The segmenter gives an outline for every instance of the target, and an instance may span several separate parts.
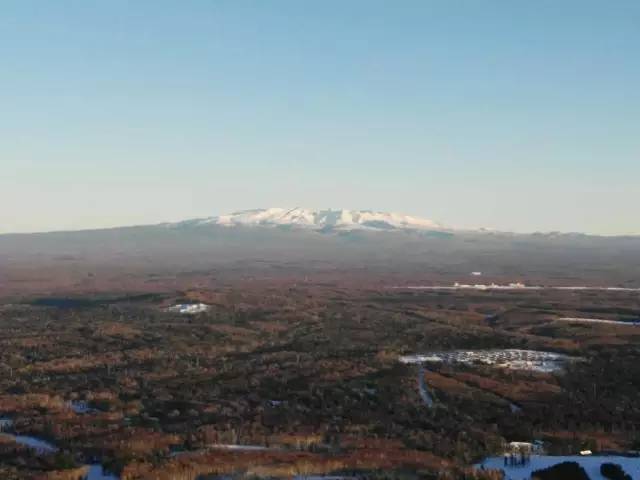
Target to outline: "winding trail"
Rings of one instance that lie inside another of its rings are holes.
[[[59,448],[53,444],[44,440],[35,437],[3,432],[0,436],[9,439],[13,440],[16,444],[23,445],[33,450],[39,455],[48,455],[58,452]],[[107,473],[100,464],[90,464],[85,465],[86,473],[83,480],[118,480],[118,477],[112,474]],[[11,425],[7,419],[2,419],[6,421],[5,425]]]
[[[0,437],[6,438],[12,440],[16,443],[27,447],[35,451],[41,455],[55,453],[59,450],[52,444],[44,440],[39,439],[34,437],[21,435],[16,435],[8,433],[1,433]]]
[[[434,404],[433,396],[429,393],[425,378],[425,374],[426,370],[423,364],[419,364],[418,375],[418,387],[419,393],[425,405],[429,408],[433,408]]]
[[[432,395],[429,391],[424,374],[429,370],[426,370],[423,363],[418,363],[418,376],[417,381],[419,394],[426,407],[432,409],[435,405],[435,401]],[[508,398],[490,390],[487,390],[475,385],[470,385],[465,382],[461,382],[469,387],[481,391],[498,399],[507,402],[509,408],[512,414],[516,414],[522,412],[522,407]],[[459,381],[461,381],[452,377],[441,373],[439,375]]]

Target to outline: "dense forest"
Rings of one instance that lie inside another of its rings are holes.
[[[570,454],[585,449],[597,451],[629,451],[640,447],[640,328],[633,325],[585,324],[556,321],[561,316],[604,316],[616,319],[640,310],[638,297],[624,292],[408,292],[400,290],[341,288],[305,285],[285,288],[194,290],[155,295],[12,299],[0,306],[0,416],[11,421],[10,432],[46,440],[57,446],[56,453],[43,454],[0,436],[0,471],[4,478],[71,478],[87,464],[98,462],[123,479],[175,479],[220,474],[277,477],[311,474],[380,475],[422,478],[499,478],[498,472],[472,471],[471,465],[487,455],[501,454],[507,442],[540,440],[550,454]],[[448,351],[457,349],[523,349],[561,353],[571,359],[561,371],[547,372],[474,363],[438,363],[422,367],[397,361],[401,355]],[[167,309],[171,304],[201,302],[209,306],[208,311],[186,316]],[[426,406],[419,386],[424,384],[434,403]]]

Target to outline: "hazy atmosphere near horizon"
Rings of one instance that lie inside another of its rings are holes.
[[[0,7],[0,166],[0,233],[79,229],[183,220],[251,208],[288,207],[369,209],[410,214],[462,228],[485,227],[511,231],[576,231],[603,234],[640,234],[637,209],[640,201],[640,2],[634,0],[598,1],[308,1],[57,1],[7,0]]]

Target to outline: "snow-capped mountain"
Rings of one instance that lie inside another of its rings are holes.
[[[194,221],[199,224],[214,224],[224,226],[282,226],[294,228],[317,230],[339,230],[343,231],[356,230],[447,230],[443,226],[433,221],[416,217],[394,213],[377,212],[365,210],[313,210],[301,208],[268,208],[242,211]]]

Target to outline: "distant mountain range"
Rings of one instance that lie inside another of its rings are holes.
[[[174,223],[78,231],[0,235],[0,293],[10,291],[15,294],[28,291],[68,288],[81,289],[151,289],[169,285],[188,285],[196,277],[198,282],[218,282],[236,278],[306,278],[313,275],[331,282],[357,278],[357,282],[376,280],[385,284],[452,285],[456,282],[468,283],[472,272],[482,272],[483,283],[507,284],[518,281],[528,285],[589,285],[639,288],[640,281],[640,236],[607,237],[565,233],[518,234],[506,232],[449,228],[433,221],[406,215],[360,210],[311,210],[300,208],[267,208]]]
[[[431,220],[395,213],[389,213],[366,210],[314,210],[296,207],[297,208],[272,208],[247,210],[219,216],[182,222],[180,224],[202,225],[243,226],[256,226],[279,227],[327,231],[333,230],[340,231],[365,230],[374,231],[406,230],[417,231],[441,231],[450,230]]]
[[[640,235],[602,236],[576,232],[560,232],[556,231],[542,232],[520,233],[484,228],[473,229],[452,227],[433,220],[399,213],[368,210],[332,209],[317,210],[297,207],[291,208],[272,207],[239,211],[223,215],[154,224],[99,228],[83,230],[55,231],[28,233],[0,233],[0,237],[16,235],[22,237],[26,235],[77,234],[81,235],[93,232],[117,231],[131,229],[179,228],[194,227],[240,227],[244,231],[248,227],[264,227],[280,230],[326,233],[362,233],[391,232],[425,234],[445,237],[467,235],[486,235],[502,237],[568,238],[583,237],[620,238],[640,240]]]

